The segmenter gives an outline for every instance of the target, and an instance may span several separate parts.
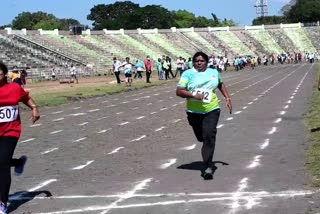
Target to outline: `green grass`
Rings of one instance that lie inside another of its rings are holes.
[[[312,185],[316,187],[320,187],[320,91],[317,90],[318,79],[320,75],[320,66],[318,63],[317,68],[317,78],[315,81],[315,85],[312,97],[312,103],[308,113],[305,119],[305,122],[307,126],[308,130],[310,130],[309,142],[310,142],[306,155],[306,162],[307,168],[309,171],[312,177]],[[314,129],[316,131],[310,131]],[[319,128],[319,130],[316,129]]]
[[[49,106],[55,106],[67,103],[73,101],[93,97],[109,95],[127,91],[140,89],[158,85],[162,85],[175,80],[165,81],[154,80],[152,83],[148,84],[143,81],[134,81],[131,88],[125,87],[124,83],[120,85],[116,85],[114,84],[110,85],[98,86],[81,86],[81,83],[75,87],[66,88],[65,90],[57,92],[53,91],[53,92],[48,91],[48,92],[37,93],[33,95],[31,94],[32,98],[36,101],[38,107]]]

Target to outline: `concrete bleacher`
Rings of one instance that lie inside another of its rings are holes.
[[[163,55],[170,56],[174,62],[180,55],[186,59],[190,57],[197,51],[203,51],[209,54],[214,54],[220,56],[226,56],[231,60],[235,56],[242,55],[261,56],[271,54],[276,54],[300,52],[313,52],[318,53],[320,48],[320,33],[319,26],[311,27],[304,27],[299,23],[297,24],[284,24],[269,26],[258,26],[203,28],[188,28],[178,29],[174,27],[167,29],[161,29],[113,30],[91,31],[89,30],[83,31],[81,35],[71,35],[71,32],[55,30],[51,31],[44,31],[40,29],[38,31],[16,30],[8,29],[0,31],[0,47],[3,51],[0,54],[0,59],[10,66],[17,65],[24,68],[28,64],[32,64],[34,75],[41,79],[46,79],[50,78],[50,74],[53,66],[60,71],[61,76],[69,76],[70,65],[76,65],[82,75],[112,74],[112,58],[115,57],[123,61],[125,57],[130,57],[133,64],[136,59],[144,60],[148,55],[152,58],[154,63]]]

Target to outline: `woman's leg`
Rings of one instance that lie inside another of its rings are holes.
[[[0,202],[4,203],[6,205],[8,201],[9,194],[11,183],[11,175],[10,168],[12,164],[12,159],[14,151],[18,141],[18,137],[6,137],[2,136],[1,138],[0,136]]]

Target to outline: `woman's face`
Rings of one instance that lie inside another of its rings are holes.
[[[207,65],[208,63],[202,56],[198,56],[198,58],[197,56],[194,62],[194,66],[196,70],[201,71],[205,71],[207,69]]]

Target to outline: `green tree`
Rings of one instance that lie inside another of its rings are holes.
[[[140,20],[137,27],[141,26],[140,27],[145,29],[156,28],[160,28],[160,29],[172,27],[174,23],[173,14],[169,10],[158,5],[147,5],[147,6],[140,8],[138,12],[134,17],[139,20]]]
[[[282,16],[266,16],[264,17],[259,17],[253,20],[252,23],[254,25],[260,25],[264,24],[269,25],[276,24],[285,23],[287,22],[286,17]]]
[[[175,27],[180,28],[187,28],[192,27],[195,22],[196,22],[196,18],[194,14],[185,10],[179,10],[173,13],[173,18],[175,23]]]
[[[79,21],[74,19],[68,18],[70,19],[59,19],[60,26],[59,27],[60,30],[70,30],[68,29],[72,26],[77,26],[81,25]]]
[[[289,22],[316,22],[320,20],[320,1],[318,0],[297,0],[295,4],[291,6],[291,8],[285,13],[286,17]]]

